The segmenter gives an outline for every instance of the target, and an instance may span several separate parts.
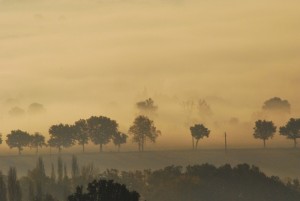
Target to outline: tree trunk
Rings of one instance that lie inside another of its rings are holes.
[[[198,144],[199,140],[196,140],[196,151],[198,147]]]
[[[297,148],[297,138],[294,138],[294,148]]]
[[[266,147],[266,139],[263,139],[263,143],[265,149]]]
[[[59,145],[58,150],[59,154],[61,154],[61,147]]]
[[[195,148],[194,137],[192,135],[192,148],[194,151]]]
[[[100,153],[103,152],[103,144],[100,144],[99,151]]]
[[[18,150],[18,154],[21,155],[21,148],[19,146]]]
[[[120,152],[120,143],[118,146],[118,152]]]
[[[39,151],[39,147],[37,146],[36,151],[36,153],[37,155]]]
[[[83,142],[82,147],[82,151],[84,154],[85,150],[85,144]]]

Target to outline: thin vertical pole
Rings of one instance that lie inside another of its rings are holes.
[[[225,140],[225,152],[227,152],[227,133],[225,131],[225,136],[224,134]]]

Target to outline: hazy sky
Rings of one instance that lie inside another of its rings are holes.
[[[155,148],[160,148],[190,145],[189,129],[184,126],[185,117],[180,102],[192,99],[206,99],[213,112],[209,125],[214,125],[217,129],[212,129],[211,138],[202,142],[199,146],[217,147],[221,144],[224,127],[219,126],[234,116],[241,121],[231,133],[236,139],[231,141],[236,145],[252,145],[261,146],[260,141],[252,139],[253,113],[259,112],[264,101],[269,98],[276,96],[289,100],[292,106],[292,116],[300,115],[300,96],[299,92],[300,80],[300,2],[295,0],[280,1],[270,0],[223,1],[185,0],[101,0],[82,1],[76,0],[34,1],[0,0],[0,94],[1,108],[0,125],[2,134],[7,134],[10,130],[19,128],[31,132],[40,131],[46,134],[50,125],[58,123],[72,123],[80,118],[87,118],[92,115],[106,115],[117,120],[122,130],[127,131],[137,112],[134,106],[135,102],[152,96],[159,107],[155,121],[163,134]],[[27,111],[29,105],[35,102],[43,104],[47,113],[31,116]],[[22,116],[10,115],[9,111],[14,107],[19,107],[26,112]],[[281,145],[280,137],[276,137],[270,146]],[[292,142],[284,140],[288,147]]]

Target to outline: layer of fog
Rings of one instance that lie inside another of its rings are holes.
[[[8,0],[0,2],[0,68],[1,132],[5,135],[13,129],[22,129],[30,132],[39,131],[46,134],[50,125],[58,123],[72,123],[80,118],[87,118],[92,115],[105,115],[117,120],[122,131],[126,132],[138,112],[134,106],[137,101],[152,97],[158,106],[157,114],[154,118],[156,124],[163,134],[155,145],[148,148],[155,149],[185,148],[191,145],[189,130],[186,124],[187,115],[182,107],[182,101],[205,99],[212,109],[212,114],[205,122],[212,131],[211,137],[200,142],[200,147],[209,148],[222,147],[224,131],[228,132],[231,147],[261,147],[261,142],[252,138],[253,114],[259,112],[264,101],[276,95],[290,101],[292,108],[292,116],[299,117],[300,113],[299,95],[300,33],[300,5],[299,1],[289,0],[284,2],[267,0],[259,1],[194,1],[190,0],[164,1],[139,1],[135,0],[119,1],[27,1]],[[268,144],[269,147],[292,146],[292,142],[276,135]],[[27,110],[31,103],[41,103],[45,108],[44,113],[32,114]],[[16,107],[23,110],[22,115],[12,115],[11,110]],[[128,150],[136,148],[130,143],[124,147]],[[204,121],[203,117],[195,116],[194,121]],[[239,120],[229,123],[233,117]],[[115,150],[112,146],[106,150]],[[7,148],[2,144],[0,149]]]

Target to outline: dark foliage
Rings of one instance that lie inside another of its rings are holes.
[[[94,180],[94,181],[88,184],[87,193],[83,193],[83,191],[82,187],[77,187],[77,188],[76,192],[68,197],[68,201],[138,201],[140,197],[138,193],[134,191],[130,192],[126,187],[127,186],[118,183],[114,183],[112,180],[106,181],[108,180],[100,180],[98,181]]]

